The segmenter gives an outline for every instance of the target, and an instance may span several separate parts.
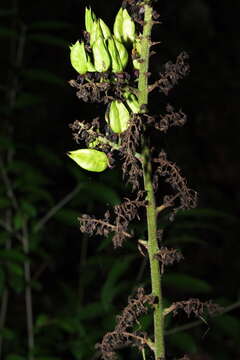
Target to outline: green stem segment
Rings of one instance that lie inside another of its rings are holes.
[[[157,259],[154,256],[159,250],[157,238],[157,215],[155,199],[152,181],[152,173],[151,158],[149,148],[146,143],[146,139],[143,139],[143,149],[142,153],[143,163],[144,183],[144,187],[147,193],[147,202],[148,200],[147,211],[148,239],[148,252],[150,264],[151,277],[152,291],[152,295],[156,296],[157,302],[154,307],[154,340],[155,360],[165,359],[164,338],[164,333],[163,310],[162,301],[161,278],[159,263]],[[143,32],[141,44],[142,44],[141,51],[141,61],[140,65],[138,87],[139,93],[138,100],[141,105],[148,105],[148,77],[149,59],[151,43],[151,32],[153,23],[152,18],[152,8],[150,4],[150,0],[145,0],[145,11]]]

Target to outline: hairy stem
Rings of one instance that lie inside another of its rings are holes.
[[[158,248],[157,233],[157,214],[152,179],[152,172],[150,152],[145,139],[143,139],[143,149],[142,153],[143,161],[144,187],[147,193],[147,199],[148,203],[147,208],[148,243],[148,251],[150,266],[152,290],[152,294],[157,297],[157,303],[154,308],[154,344],[155,360],[165,359],[164,340],[162,296],[161,285],[161,278],[159,264],[158,260],[154,256],[160,248]],[[140,106],[148,104],[148,73],[151,39],[151,32],[153,23],[152,18],[152,8],[149,0],[145,0],[145,11],[143,33],[141,41],[142,46],[141,49],[141,53],[138,88],[139,92],[139,96],[138,98]]]

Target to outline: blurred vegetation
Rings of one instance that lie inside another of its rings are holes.
[[[127,298],[140,285],[149,287],[148,268],[135,243],[129,242],[120,250],[114,251],[109,238],[88,238],[79,232],[77,217],[82,213],[99,213],[117,203],[127,194],[118,169],[99,175],[92,175],[77,168],[65,155],[65,151],[76,148],[67,125],[75,119],[89,119],[105,111],[98,106],[80,103],[66,81],[76,76],[69,63],[69,44],[77,39],[83,26],[83,13],[86,3],[73,0],[34,3],[26,0],[2,0],[0,8],[1,69],[0,86],[0,276],[0,358],[6,360],[34,360],[97,359],[94,346],[106,332],[114,327],[115,317],[127,303]],[[173,60],[182,49],[190,54],[192,73],[171,95],[171,101],[187,113],[189,120],[185,128],[172,130],[163,142],[173,160],[181,166],[193,188],[199,191],[199,209],[180,213],[173,224],[161,218],[161,225],[165,228],[163,244],[172,244],[182,250],[185,260],[166,271],[164,290],[166,304],[196,296],[203,300],[211,299],[226,307],[239,301],[239,203],[240,197],[238,147],[239,127],[238,94],[240,86],[239,68],[238,21],[240,3],[236,1],[184,0],[171,2],[164,0],[158,3],[163,25],[155,28],[153,37],[161,41],[159,54],[152,58],[152,72],[161,72],[164,61]],[[192,359],[238,360],[240,356],[239,337],[240,329],[239,312],[237,308],[218,317],[201,321],[200,325],[184,330],[181,326],[197,319],[184,317],[169,318],[166,323],[169,356],[173,358],[185,353],[192,353]],[[87,3],[110,24],[121,2],[99,2],[91,0]],[[159,109],[167,99],[159,99],[158,93],[152,100],[152,109]],[[142,322],[143,329],[151,326],[147,315]],[[135,358],[140,356],[133,352],[122,355]],[[136,223],[140,233],[145,231]],[[28,349],[35,348],[32,355]]]

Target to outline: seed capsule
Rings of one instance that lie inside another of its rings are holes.
[[[111,63],[111,59],[105,43],[105,40],[101,37],[99,37],[93,44],[92,48],[94,60],[94,66],[97,72],[106,72],[110,67]]]
[[[90,35],[90,43],[91,47],[93,46],[94,42],[96,42],[97,39],[100,38],[104,39],[103,33],[100,25],[100,21],[99,20],[95,20],[97,21],[94,21]]]
[[[126,102],[129,107],[133,113],[138,113],[140,112],[140,108],[137,98],[134,94],[130,93],[125,93],[124,96],[126,98]]]
[[[134,22],[126,9],[121,8],[116,16],[114,24],[114,34],[117,40],[128,45],[130,45],[134,42],[135,36],[135,26]]]
[[[96,172],[101,172],[105,170],[108,166],[109,164],[107,155],[104,152],[93,149],[82,149],[73,151],[67,153],[68,156],[73,160],[81,167],[86,170]]]
[[[96,70],[93,64],[89,55],[87,55],[87,71],[90,72],[96,72]]]
[[[124,70],[127,65],[128,61],[128,54],[127,50],[123,44],[116,39],[114,37],[115,43],[115,44],[117,48],[121,62],[123,68]]]
[[[102,19],[99,19],[99,23],[103,34],[103,37],[106,39],[110,38],[112,36],[111,33],[111,32],[109,28]]]
[[[124,104],[121,101],[115,100],[113,101],[112,101],[107,112],[106,111],[105,118],[106,120],[113,132],[118,133],[118,134],[123,132],[126,131],[129,125],[130,115],[127,109]]]
[[[79,74],[85,74],[87,71],[87,56],[85,50],[84,43],[82,42],[77,41],[74,45],[70,46],[70,60],[73,67]]]
[[[113,38],[109,38],[107,41],[108,46],[108,50],[111,57],[111,63],[112,71],[118,73],[123,71],[123,68],[120,56],[114,40]]]
[[[86,7],[85,10],[85,27],[87,32],[91,33],[92,31],[93,24],[97,19],[95,14],[91,9]]]

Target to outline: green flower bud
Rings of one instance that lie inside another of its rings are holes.
[[[108,50],[110,54],[111,58],[111,61],[112,71],[116,73],[124,71],[123,70],[123,68],[120,56],[117,48],[115,44],[115,42],[113,38],[109,38],[107,41],[108,45]]]
[[[138,102],[137,97],[133,94],[129,93],[125,93],[124,96],[126,98],[126,102],[129,107],[133,113],[139,113],[140,111],[140,106]]]
[[[86,31],[90,33],[92,32],[93,23],[97,20],[95,13],[90,9],[92,8],[87,8],[86,6],[85,11],[85,23]]]
[[[93,44],[92,48],[94,60],[94,64],[96,71],[101,72],[106,72],[110,67],[111,63],[111,59],[105,43],[105,40],[101,37],[99,37]]]
[[[87,71],[87,56],[85,50],[84,43],[82,42],[77,41],[74,45],[70,46],[70,60],[73,67],[79,74],[85,74]]]
[[[127,10],[121,8],[116,16],[114,24],[114,34],[117,40],[128,45],[132,44],[134,42],[135,38],[135,24],[131,17],[130,16]]]
[[[68,156],[73,160],[81,167],[86,170],[96,172],[101,172],[105,170],[108,166],[109,164],[107,155],[104,152],[93,149],[82,149],[73,151],[67,153]]]
[[[121,101],[115,100],[111,102],[111,103],[108,110],[105,115],[105,119],[109,125],[113,132],[118,133],[118,134],[123,132],[126,131],[129,125],[130,115],[127,109],[124,104]]]
[[[104,37],[106,39],[110,38],[112,36],[111,33],[110,29],[109,28],[102,19],[99,19],[100,26]]]
[[[123,69],[127,66],[128,60],[128,54],[127,50],[123,44],[116,39],[113,40],[115,40],[115,44],[117,48],[119,54]]]

